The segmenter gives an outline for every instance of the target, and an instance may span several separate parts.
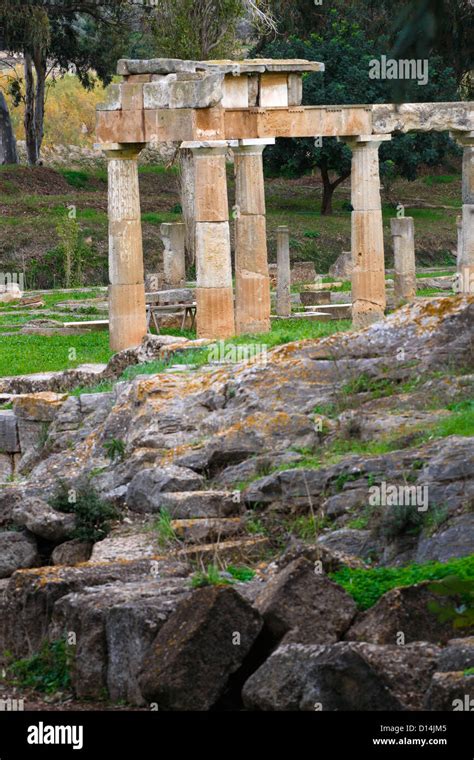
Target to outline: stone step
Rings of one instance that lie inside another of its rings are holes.
[[[352,307],[351,303],[344,303],[342,304],[336,304],[318,305],[317,313],[329,315],[333,319],[350,319]],[[313,307],[310,306],[305,308],[311,311]]]
[[[303,306],[312,306],[331,303],[331,293],[329,290],[317,291],[310,291],[304,290],[300,292],[300,301]]]
[[[242,511],[241,496],[240,491],[211,491],[165,492],[159,494],[157,510],[165,509],[174,520],[186,520],[200,518],[220,518],[240,515]]]
[[[171,524],[173,529],[178,537],[187,543],[194,544],[205,542],[213,542],[220,541],[243,532],[245,527],[242,518],[238,517],[232,517],[228,518],[210,518],[184,519],[172,520]]]
[[[173,557],[185,560],[203,561],[217,563],[220,561],[228,562],[233,561],[246,562],[250,560],[261,556],[264,551],[269,547],[269,539],[266,537],[260,537],[244,538],[224,541],[206,544],[192,545],[169,553],[167,557]]]

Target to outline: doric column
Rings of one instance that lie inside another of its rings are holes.
[[[138,345],[147,333],[141,221],[138,174],[138,156],[144,145],[140,144],[123,145],[118,144],[104,150],[108,161],[108,206],[109,228],[109,326],[111,350],[117,351]]]
[[[287,317],[291,317],[291,275],[290,258],[289,235],[289,230],[287,226],[279,226],[277,229],[277,280],[276,311],[278,316]]]
[[[197,305],[197,335],[201,338],[225,338],[233,336],[235,332],[230,240],[226,171],[226,153],[229,146],[225,140],[213,142],[184,142],[181,147],[191,149],[194,156],[195,169],[194,173],[195,191],[195,244],[197,287],[196,295]]]
[[[380,193],[379,160],[378,150],[382,141],[391,140],[391,135],[362,135],[354,138],[344,138],[352,151],[352,219],[351,244],[353,265],[352,282],[352,318],[354,327],[365,327],[383,318],[386,304],[383,226]]]
[[[462,222],[461,245],[458,267],[458,290],[463,293],[474,293],[474,131],[464,133],[456,133],[452,135],[463,148],[462,181]]]
[[[416,275],[415,250],[414,221],[412,217],[391,218],[391,231],[393,243],[394,257],[394,267],[395,271],[394,280],[394,290],[395,300],[398,305],[404,302],[409,302],[414,300],[416,296]]]
[[[275,143],[275,139],[239,140],[238,146],[233,146],[236,187],[235,216],[236,223],[235,250],[236,325],[238,334],[268,332],[270,328],[270,286],[267,251],[263,162],[263,151],[266,145]]]

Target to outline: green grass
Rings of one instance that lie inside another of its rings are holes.
[[[99,331],[79,336],[54,336],[48,337],[16,334],[2,337],[2,348],[0,354],[0,377],[51,371],[57,371],[74,368],[81,364],[88,363],[105,363],[111,358],[112,353],[109,347],[109,337],[107,332]],[[75,359],[69,359],[71,349],[75,349]]]
[[[374,605],[383,594],[393,588],[408,586],[427,580],[438,580],[450,576],[456,576],[474,581],[474,554],[468,557],[452,560],[446,563],[432,562],[424,564],[413,564],[403,567],[382,567],[362,569],[343,568],[331,574],[330,578],[342,586],[354,599],[361,609],[367,609]]]
[[[175,530],[172,524],[172,518],[169,512],[162,508],[159,516],[153,525],[153,528],[157,535],[158,543],[160,547],[166,547],[171,543],[176,542],[179,540]]]

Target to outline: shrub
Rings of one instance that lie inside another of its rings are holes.
[[[76,488],[70,488],[66,483],[61,482],[55,495],[49,502],[51,506],[61,512],[72,513],[76,516],[76,527],[73,533],[73,537],[83,541],[97,542],[106,537],[110,531],[112,521],[118,519],[119,514],[115,507],[101,500],[96,490],[88,482],[80,485]]]
[[[13,662],[9,667],[9,671],[18,685],[24,688],[31,688],[41,692],[49,694],[61,690],[66,690],[70,688],[71,684],[70,670],[72,654],[72,650],[64,638],[51,642],[45,641],[38,652],[30,657]]]

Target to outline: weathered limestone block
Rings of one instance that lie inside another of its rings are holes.
[[[239,76],[227,75],[224,80],[223,87],[223,93],[222,106],[225,108],[248,108],[250,104],[249,101],[249,85],[247,76]]]
[[[239,334],[268,332],[270,328],[271,301],[270,296],[270,280],[268,276],[256,273],[252,271],[240,270],[236,275],[236,329]]]
[[[143,110],[143,85],[139,83],[131,83],[125,82],[121,84],[121,104],[122,110],[126,111]]]
[[[160,225],[160,236],[164,245],[163,258],[163,284],[165,288],[170,289],[183,287],[185,283],[185,239],[186,231],[184,223],[165,223]]]
[[[331,267],[329,269],[329,275],[332,277],[344,279],[350,279],[352,275],[353,267],[352,255],[351,250],[347,252],[342,252]]]
[[[1,453],[2,450],[0,448],[0,484],[8,481],[12,476],[14,472],[13,467],[13,455],[11,454]]]
[[[276,311],[278,316],[287,317],[291,315],[291,293],[290,289],[291,285],[290,260],[289,237],[289,229],[285,226],[279,226],[277,230],[277,300]]]
[[[265,217],[262,213],[261,215],[242,215],[236,219],[236,277],[239,272],[244,271],[251,272],[268,277],[267,247],[266,240],[266,222]]]
[[[219,222],[228,220],[228,209],[226,167],[226,148],[217,148],[213,149],[203,148],[197,151],[193,151],[195,160],[194,181],[195,214],[194,218],[195,222]]]
[[[16,453],[20,451],[19,440],[17,426],[17,421],[14,412],[11,410],[2,410],[0,413],[0,451],[8,453]]]
[[[193,108],[206,108],[215,106],[221,102],[223,97],[223,86],[224,76],[219,73],[207,73],[201,77],[202,78],[171,82],[169,87],[170,93],[169,107],[172,109]]]
[[[122,107],[121,88],[121,84],[111,84],[105,89],[106,100],[96,106],[96,110],[107,111],[111,111],[120,110]]]
[[[109,285],[110,343],[112,350],[118,351],[139,345],[146,334],[146,310],[144,284],[113,284]]]
[[[146,109],[159,109],[169,107],[170,99],[170,87],[171,83],[177,81],[177,74],[169,74],[167,75],[155,75],[153,81],[143,85],[143,107]]]
[[[17,570],[21,568],[30,568],[35,566],[39,561],[36,544],[33,538],[29,538],[21,533],[10,531],[0,532],[0,579],[9,577]]]
[[[406,132],[413,131],[444,131],[453,130],[468,131],[474,129],[474,115],[469,103],[437,103],[379,104],[371,105],[374,133],[386,134],[396,131]]]
[[[267,73],[260,76],[260,105],[262,108],[269,107],[288,107],[288,78],[287,74],[281,73]]]
[[[156,58],[143,60],[133,59],[119,59],[117,66],[117,74],[124,76],[134,74],[166,74],[184,72],[194,73],[196,70],[197,62],[189,60],[174,59],[166,58]]]
[[[291,268],[291,285],[303,285],[309,283],[314,283],[316,279],[316,272],[314,262],[295,262]]]
[[[230,249],[230,236],[228,222],[197,222],[196,227],[196,258],[198,286],[202,288],[224,288],[232,285],[232,274],[230,258],[227,254]]]
[[[414,220],[410,217],[404,217],[391,219],[391,232],[393,240],[395,273],[394,278],[394,292],[396,304],[405,301],[412,301],[416,296],[416,275],[415,252],[415,243]]]
[[[198,317],[197,324],[197,334],[198,338],[226,338],[235,335],[234,300],[232,286],[222,288],[213,288],[197,287],[196,291],[197,313]]]
[[[301,74],[291,74],[291,72],[288,76],[288,106],[297,106],[301,105],[303,96],[303,82]]]

